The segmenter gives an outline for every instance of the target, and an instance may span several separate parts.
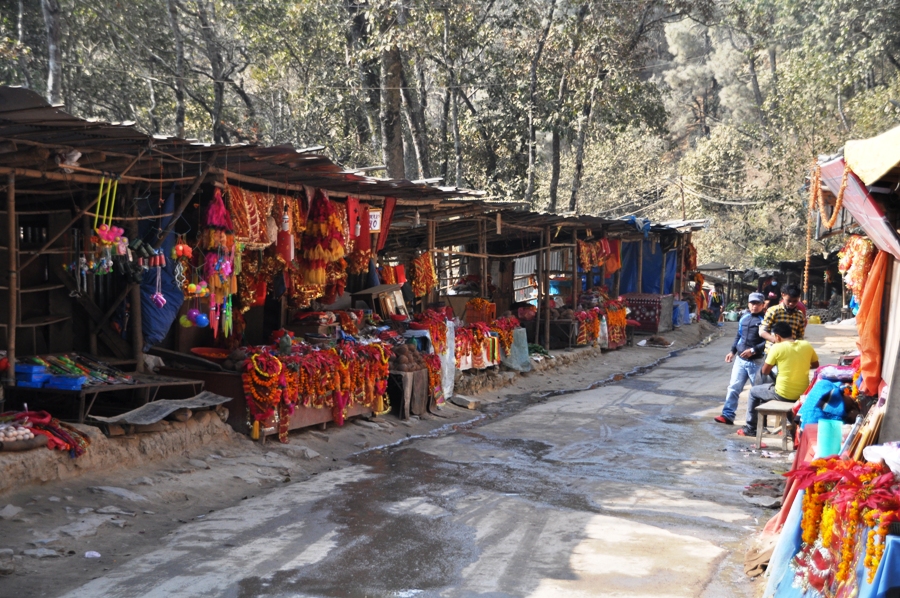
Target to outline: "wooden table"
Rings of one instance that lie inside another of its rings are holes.
[[[121,392],[127,392],[133,395],[137,391],[141,391],[141,405],[156,399],[161,388],[180,388],[191,394],[179,398],[194,396],[203,390],[203,381],[152,374],[132,374],[134,384],[101,384],[83,387],[80,391],[73,391],[50,388],[7,387],[6,391],[11,397],[11,403],[21,408],[27,401],[30,409],[46,401],[70,401],[77,400],[78,410],[76,421],[82,424],[93,407],[98,397],[102,394]]]
[[[771,400],[756,407],[756,411],[758,415],[757,428],[757,448],[761,450],[763,437],[777,438],[778,435],[765,433],[766,421],[767,416],[771,415],[776,417],[776,426],[780,421],[780,436],[782,443],[782,449],[787,451],[787,443],[789,439],[789,435],[788,416],[792,411],[795,406],[794,402],[787,401]]]

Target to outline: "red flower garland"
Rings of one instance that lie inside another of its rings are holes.
[[[317,189],[314,195],[310,209],[307,227],[302,237],[300,249],[299,267],[306,284],[315,285],[323,285],[327,283],[326,272],[326,267],[331,263],[343,258],[345,240],[342,230],[341,219],[335,207],[322,190]]]

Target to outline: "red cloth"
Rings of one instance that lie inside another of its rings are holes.
[[[861,355],[860,365],[862,381],[861,389],[870,396],[877,396],[881,379],[881,370],[882,358],[880,337],[881,333],[881,315],[884,292],[884,286],[889,264],[889,255],[883,251],[879,251],[869,272],[860,300],[860,307],[856,319],[859,337],[857,344]]]
[[[371,239],[369,213],[369,208],[367,204],[359,204],[358,209],[361,233],[356,240],[355,252],[371,251]]]
[[[381,231],[379,235],[376,251],[381,251],[383,248],[387,238],[393,215],[394,210],[396,203],[396,199],[391,197],[386,197],[384,203],[382,215]]]
[[[351,240],[356,239],[356,225],[358,221],[360,225],[360,229],[362,229],[362,222],[359,220],[360,216],[359,202],[358,198],[348,196],[346,202],[346,207],[349,231],[349,236]]]

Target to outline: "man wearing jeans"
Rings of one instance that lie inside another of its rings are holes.
[[[733,363],[731,379],[726,396],[722,414],[713,419],[717,422],[728,425],[732,425],[734,421],[740,393],[749,379],[752,382],[760,368],[766,342],[758,333],[762,322],[765,297],[760,293],[751,293],[749,297],[749,312],[739,320],[737,333],[730,352],[725,357],[726,363]]]
[[[758,415],[755,407],[772,400],[797,401],[809,385],[809,370],[819,367],[818,356],[810,343],[804,340],[794,340],[792,326],[788,322],[781,321],[773,323],[771,331],[776,341],[769,349],[760,372],[764,377],[770,374],[775,366],[779,369],[775,382],[751,386],[746,425],[737,431],[738,435],[755,437],[757,432]]]

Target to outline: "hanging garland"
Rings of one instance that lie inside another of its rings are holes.
[[[624,343],[626,339],[626,335],[625,331],[627,324],[627,316],[625,307],[621,302],[610,300],[605,303],[609,341],[611,345],[620,345]]]
[[[322,190],[317,189],[313,197],[306,229],[300,244],[299,268],[306,284],[319,285],[324,285],[327,281],[326,269],[329,264],[344,257],[344,240],[341,219],[336,208],[326,196]]]
[[[513,316],[509,316],[499,318],[490,324],[490,330],[497,333],[500,346],[506,355],[510,357],[513,340],[514,330],[520,326],[519,320]]]
[[[810,260],[812,251],[812,237],[817,203],[822,223],[824,228],[831,229],[837,221],[842,206],[850,172],[849,166],[845,163],[841,182],[834,209],[830,218],[825,213],[825,202],[821,182],[821,167],[816,160],[814,164],[810,182],[810,190],[806,245],[806,256],[804,269],[803,286],[804,295],[808,293]]]
[[[844,278],[844,283],[854,296],[861,297],[869,271],[874,261],[877,250],[873,242],[867,238],[857,235],[851,235],[838,254],[839,258],[838,268]]]
[[[413,316],[416,322],[426,325],[428,330],[435,353],[442,355],[447,351],[447,321],[446,314],[442,311],[438,311],[431,309],[426,309],[424,312],[415,314]]]
[[[801,533],[801,548],[792,562],[797,586],[805,590],[813,589],[818,593],[838,597],[851,596],[858,585],[856,578],[858,546],[862,539],[864,526],[870,528],[866,535],[866,546],[864,561],[870,584],[883,555],[889,525],[897,521],[900,508],[900,486],[892,473],[883,462],[869,463],[835,457],[816,460],[785,475],[796,480],[798,489],[805,490],[802,506]]]
[[[434,267],[433,258],[431,252],[428,251],[413,259],[411,263],[413,271],[412,287],[414,296],[420,297],[424,296],[438,285],[438,278]]]

